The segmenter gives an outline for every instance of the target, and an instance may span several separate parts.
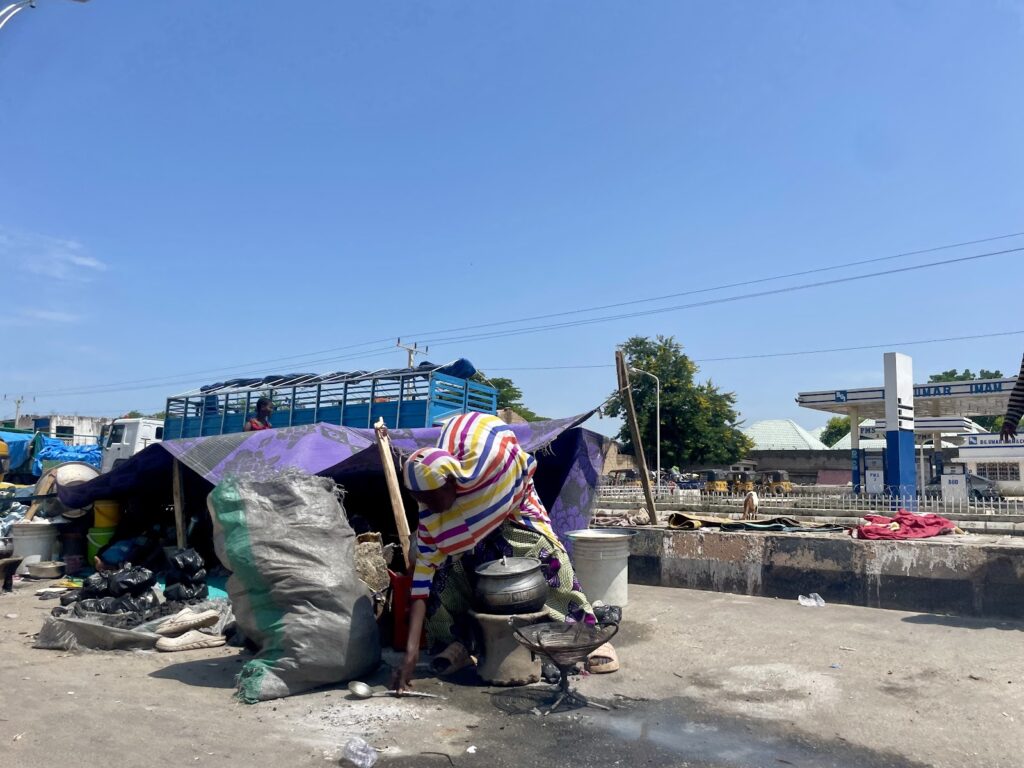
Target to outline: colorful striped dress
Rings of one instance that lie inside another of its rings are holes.
[[[543,537],[555,547],[561,548],[547,514],[535,491],[533,480],[536,469],[536,460],[521,448],[513,431],[497,417],[478,413],[468,413],[452,419],[444,426],[436,448],[421,449],[412,454],[405,464],[403,473],[406,486],[413,491],[433,490],[442,486],[450,477],[456,481],[457,493],[453,507],[439,515],[421,505],[417,537],[418,548],[411,595],[413,599],[427,599],[435,574],[449,557],[469,552],[507,521]]]

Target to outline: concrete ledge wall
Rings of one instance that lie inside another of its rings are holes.
[[[944,537],[915,541],[861,541],[845,535],[746,533],[723,533],[719,531],[676,531],[654,528],[640,528],[631,545],[629,581],[638,584],[678,587],[788,599],[816,591],[828,602],[921,612],[1024,618],[1024,546],[1018,543],[998,543],[994,537]]]
[[[1024,515],[961,513],[941,511],[937,513],[950,520],[963,530],[973,534],[986,534],[1024,536]],[[762,506],[759,512],[761,517],[785,516],[806,522],[817,522],[852,527],[862,524],[861,513],[848,510],[838,510],[796,505],[798,506]],[[672,511],[682,511],[697,515],[708,515],[741,519],[740,503],[726,504],[717,503],[712,499],[701,499],[698,503],[676,502],[658,504],[659,519],[663,522]],[[622,510],[635,511],[641,507],[643,502],[635,502],[601,499],[596,515],[602,510],[618,511]],[[878,509],[877,514],[891,514],[891,510]]]

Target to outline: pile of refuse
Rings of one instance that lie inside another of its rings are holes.
[[[164,591],[164,595],[167,600],[178,602],[188,603],[206,599],[208,595],[207,574],[202,557],[193,549],[179,549],[168,557],[171,567],[166,576],[166,585]]]
[[[89,614],[138,614],[143,617],[148,616],[161,601],[154,588],[156,581],[154,574],[148,569],[138,566],[129,566],[110,573],[98,572],[86,578],[81,589],[70,591],[61,596],[61,604],[66,607],[71,606],[73,615],[80,617]]]
[[[206,600],[208,596],[207,574],[202,557],[192,548],[175,550],[168,557],[171,566],[167,573],[167,584],[161,592],[155,574],[147,568],[128,564],[116,571],[96,572],[83,580],[81,588],[69,590],[60,595],[61,608],[53,610],[52,615],[56,617],[69,615],[80,618],[98,614],[111,616],[125,614],[127,620],[116,623],[123,626],[135,625]]]

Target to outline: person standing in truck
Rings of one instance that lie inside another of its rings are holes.
[[[271,400],[267,397],[260,397],[257,402],[256,407],[256,416],[248,420],[244,425],[243,432],[273,429],[270,420],[273,410],[273,405]]]
[[[1021,369],[1010,397],[1001,432],[1001,439],[1005,442],[1015,440],[1019,423],[1024,413],[1024,359],[1022,359]]]

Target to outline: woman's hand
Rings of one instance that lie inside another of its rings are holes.
[[[412,679],[419,656],[418,649],[415,655],[410,655],[407,651],[400,666],[395,669],[392,676],[391,689],[400,694],[412,688],[413,684]]]
[[[426,610],[426,601],[421,599],[412,600],[409,612],[409,620],[406,650],[402,663],[394,672],[392,678],[392,689],[400,694],[406,690],[412,688],[412,679],[420,654],[420,641],[422,636]]]

